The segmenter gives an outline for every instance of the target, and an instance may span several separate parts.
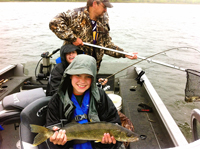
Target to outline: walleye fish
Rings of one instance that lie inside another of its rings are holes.
[[[75,123],[77,122],[68,124],[64,127],[61,129],[66,131],[67,139],[68,141],[76,139],[77,140],[84,140],[97,141],[101,142],[102,138],[104,135],[104,133],[108,133],[112,136],[118,141],[125,142],[134,142],[139,140],[138,135],[135,133],[119,125],[107,122],[92,122],[83,124]],[[36,133],[38,133],[34,139],[33,146],[36,146],[40,144],[49,138],[54,134],[54,131],[52,130],[38,125],[30,124],[31,130],[31,132]]]
[[[187,97],[186,95],[185,100],[187,102],[196,102],[200,101],[200,97],[198,96],[193,96]]]

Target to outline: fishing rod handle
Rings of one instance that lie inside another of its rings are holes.
[[[124,52],[125,51],[120,51],[109,48],[104,47],[92,44],[84,42],[83,43],[83,44],[89,46],[97,48],[111,51],[123,54],[125,55],[134,56],[132,53]]]

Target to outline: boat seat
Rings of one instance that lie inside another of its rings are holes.
[[[15,123],[19,123],[20,121],[20,112],[22,111],[16,110],[4,110],[2,104],[0,104],[0,124],[1,126]]]
[[[49,101],[51,98],[51,96],[46,96],[48,97],[44,97],[39,100],[37,100],[28,105],[26,108],[24,108],[20,115],[21,122],[20,125],[20,139],[21,149],[27,149],[25,148],[34,149],[42,148],[40,149],[48,148],[46,142],[44,142],[41,144],[37,146],[32,146],[34,138],[37,134],[31,132],[30,124],[34,124],[43,126],[45,124],[46,116],[47,105]]]
[[[34,101],[46,96],[42,88],[37,88],[35,89],[29,90],[16,93],[9,95],[5,97],[4,98],[0,103],[0,125],[11,124],[11,123],[15,123],[20,121],[20,112],[28,105]]]

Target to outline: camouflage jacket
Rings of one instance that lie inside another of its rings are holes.
[[[64,40],[64,44],[70,44],[75,41],[78,38],[82,39],[83,42],[92,43],[93,43],[93,36],[92,27],[89,15],[89,13],[86,8],[87,7],[81,7],[83,8],[78,8],[73,10],[69,10],[65,12],[59,14],[51,20],[49,26],[51,30],[55,33],[57,37],[63,40]],[[111,38],[109,35],[108,14],[106,13],[101,17],[97,20],[97,32],[98,34],[97,45],[117,50],[123,51],[124,50],[120,48],[115,45],[111,42]],[[108,55],[116,58],[125,57],[125,55],[123,54],[118,53],[106,50],[96,48],[95,50],[96,54],[97,68],[99,71],[101,61],[104,54],[104,53]],[[79,48],[84,51],[85,54],[92,55],[93,51],[93,47],[85,46],[80,46]]]

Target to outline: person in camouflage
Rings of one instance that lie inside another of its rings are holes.
[[[133,56],[130,56],[111,51],[100,49],[95,48],[87,46],[84,46],[83,43],[84,42],[90,43],[109,48],[121,51],[123,51],[124,50],[113,44],[111,37],[109,35],[109,20],[107,12],[107,7],[111,8],[112,6],[109,2],[109,0],[87,0],[87,7],[76,8],[76,9],[65,12],[59,14],[51,20],[49,26],[51,30],[55,33],[57,37],[63,40],[64,40],[64,45],[67,44],[74,44],[75,46],[79,46],[79,47],[85,54],[93,56],[96,60],[97,64],[97,71],[100,71],[99,70],[103,55],[106,54],[113,57],[118,58],[122,57],[124,58],[126,57],[130,59],[137,59],[137,57],[136,53],[133,53]]]

